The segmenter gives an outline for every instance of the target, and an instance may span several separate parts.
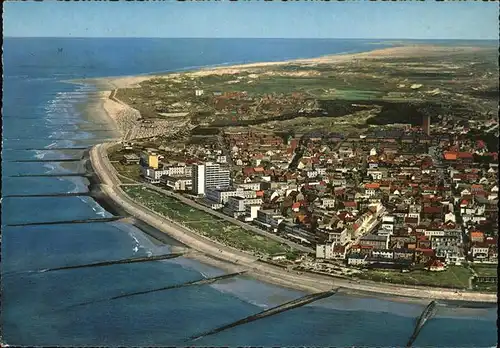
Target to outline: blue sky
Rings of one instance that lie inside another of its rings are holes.
[[[202,37],[264,38],[339,38],[472,39],[498,39],[498,4],[494,2],[471,1],[463,2],[371,2],[362,0],[349,2],[283,2],[241,1],[237,2],[123,2],[4,2],[4,36],[31,37]]]

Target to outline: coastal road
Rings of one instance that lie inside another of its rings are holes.
[[[244,222],[209,208],[181,195],[158,187],[150,184],[145,184],[143,185],[153,190],[166,195],[174,198],[194,208],[205,212],[209,214],[225,220],[241,227],[256,234],[267,237],[274,240],[287,245],[293,248],[304,252],[311,253],[316,253],[313,249],[296,243],[288,240],[276,235],[263,230]]]
[[[119,180],[115,175],[107,158],[106,151],[108,144],[101,144],[93,147],[90,152],[90,158],[95,171],[102,181],[102,190],[113,200],[124,208],[127,212],[193,249],[188,255],[192,258],[218,266],[239,271],[247,270],[249,274],[271,283],[312,292],[325,291],[335,287],[341,287],[357,292],[419,298],[497,303],[496,294],[479,293],[467,291],[458,293],[450,289],[422,287],[414,287],[364,281],[357,282],[326,276],[303,272],[287,271],[279,267],[258,261],[255,256],[233,248],[225,246],[193,232],[148,209],[129,198],[119,187]]]
[[[304,246],[276,235],[229,216],[209,208],[179,194],[161,188],[152,184],[142,183],[142,185],[152,190],[174,198],[185,204],[214,216],[232,223],[239,226],[248,231],[271,239],[289,246],[290,247],[303,252],[310,253],[315,253],[315,250],[309,247]],[[119,175],[116,171],[114,167],[110,164],[109,160],[105,160],[107,158],[107,154],[106,149],[112,145],[108,145],[106,148],[100,147],[100,155],[103,160],[107,170],[113,174],[112,176],[116,178],[113,182],[113,186],[118,186],[121,184],[119,180],[116,176]]]

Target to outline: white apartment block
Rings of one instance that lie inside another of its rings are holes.
[[[165,175],[163,175],[160,180],[164,185],[176,191],[186,191],[192,189],[192,178],[190,177],[176,177]]]
[[[166,174],[164,170],[155,169],[148,167],[142,167],[141,165],[141,170],[142,174],[146,181],[147,181],[152,184],[156,184],[161,182],[160,181],[161,177]]]
[[[212,201],[217,202],[223,204],[227,203],[230,197],[234,197],[238,196],[246,198],[256,198],[256,191],[246,190],[240,187],[235,189],[233,188],[207,188],[205,194],[206,198]]]
[[[181,165],[171,165],[163,168],[164,172],[165,170],[165,175],[168,175],[172,177],[184,177],[191,176],[192,174],[192,168],[191,166]]]
[[[257,218],[258,211],[261,209],[261,205],[260,204],[258,205],[246,205],[246,209],[245,207],[246,213],[246,220],[248,221],[252,221]]]
[[[235,197],[230,197],[226,207],[223,211],[228,214],[236,218],[243,215],[246,215],[246,206],[251,205],[258,205],[262,204],[262,200],[259,198],[250,198],[250,199],[242,197],[237,196]]]
[[[236,185],[240,188],[242,188],[246,190],[250,190],[257,191],[261,189],[261,183],[259,182],[249,182],[247,183],[243,183]]]
[[[205,193],[205,166],[202,164],[197,164],[192,166],[192,185],[193,193],[197,195],[204,195]]]
[[[222,188],[229,187],[230,183],[230,173],[229,169],[222,167],[218,164],[208,162],[204,164],[199,164],[193,165],[192,173],[193,193],[200,195],[205,195],[207,188]]]
[[[340,247],[335,243],[327,243],[325,244],[317,244],[316,247],[316,258],[321,259],[334,259],[341,260],[345,259],[346,255],[346,248],[344,247]]]

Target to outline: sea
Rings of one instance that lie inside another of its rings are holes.
[[[304,295],[304,293],[260,282],[243,276],[208,285],[187,287],[80,306],[73,305],[128,293],[172,285],[222,274],[221,270],[184,258],[152,262],[45,272],[38,272],[44,269],[171,252],[171,245],[160,244],[132,225],[120,222],[67,224],[36,224],[41,223],[110,217],[110,213],[87,195],[89,182],[84,176],[56,176],[63,174],[85,172],[81,160],[84,148],[109,139],[113,133],[108,125],[97,122],[86,106],[97,101],[99,89],[88,83],[70,84],[67,80],[178,71],[228,64],[316,57],[324,55],[367,51],[388,46],[386,42],[365,40],[253,39],[138,39],[52,38],[5,38],[3,50],[4,73],[3,82],[1,285],[1,334],[3,343],[16,346],[347,346],[392,347],[405,345],[425,304],[338,294],[311,304],[230,329],[192,342],[191,337]],[[469,309],[440,306],[436,316],[425,325],[414,344],[420,347],[491,347],[497,344],[496,309]],[[56,196],[75,192],[77,196]],[[10,226],[29,223],[34,225]]]

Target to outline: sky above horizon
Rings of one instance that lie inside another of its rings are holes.
[[[4,2],[3,27],[3,37],[127,37],[204,38],[354,38],[377,39],[442,39],[487,40],[498,39],[498,24],[499,8],[496,2],[469,1],[465,2],[375,2],[365,1],[343,2],[265,2],[261,1],[233,2],[221,1],[215,2],[56,2]]]

